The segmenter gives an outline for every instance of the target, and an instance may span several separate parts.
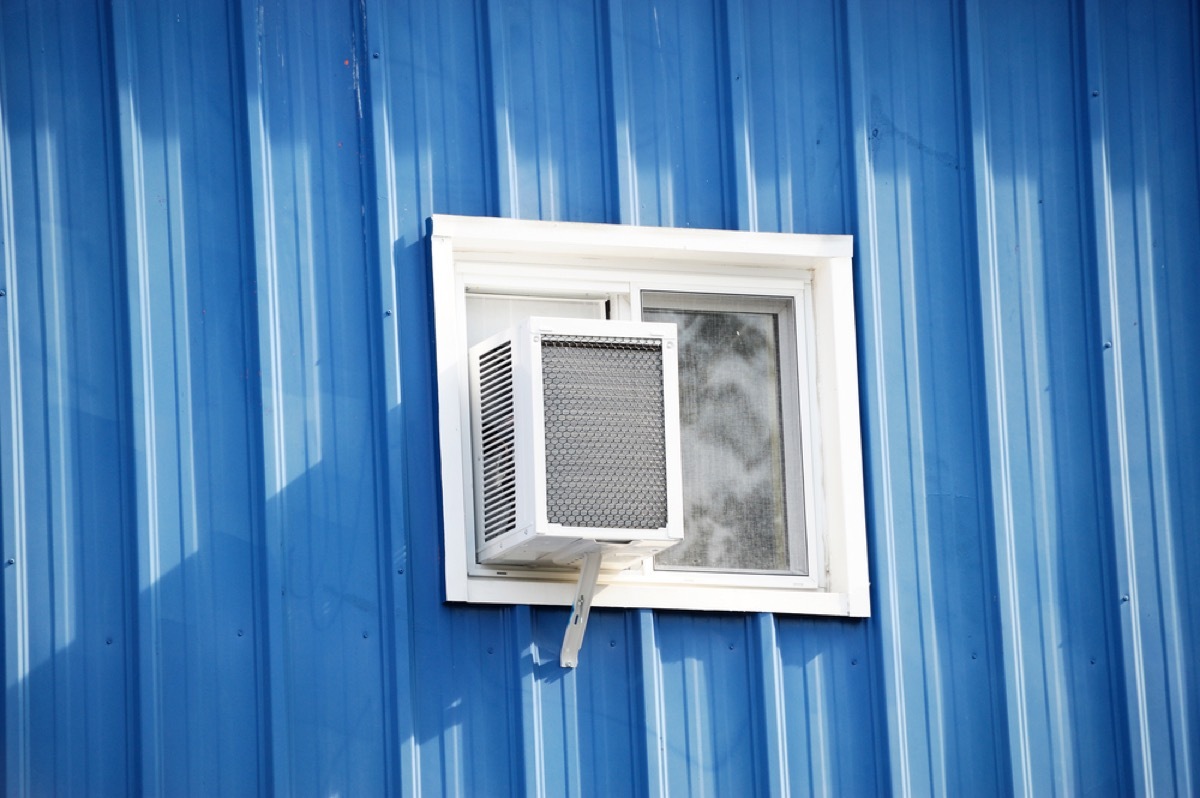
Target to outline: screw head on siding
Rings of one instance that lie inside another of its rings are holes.
[[[6,290],[2,289],[0,289],[0,297],[5,297],[6,295]]]

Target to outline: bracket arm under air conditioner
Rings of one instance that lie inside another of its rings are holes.
[[[584,636],[604,552],[598,548],[584,555],[571,613],[565,633],[560,655],[560,665],[564,668],[575,668],[578,662],[578,654]]]

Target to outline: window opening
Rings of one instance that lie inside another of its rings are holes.
[[[477,343],[530,317],[589,319],[601,325],[657,319],[695,327],[703,354],[689,379],[717,399],[695,409],[694,423],[711,415],[716,454],[687,492],[702,497],[728,487],[729,496],[680,513],[696,548],[656,559],[661,547],[600,568],[594,591],[596,606],[730,611],[735,610],[858,616],[870,615],[865,533],[850,237],[603,225],[435,215],[430,232],[437,366],[445,586],[447,601],[576,606],[582,572],[575,561],[501,562],[478,554],[475,533],[482,507],[475,494],[468,351]],[[722,334],[740,360],[718,346]],[[726,512],[725,502],[742,510]]]

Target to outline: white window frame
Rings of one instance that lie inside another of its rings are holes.
[[[852,237],[645,227],[434,215],[429,222],[435,323],[446,601],[570,606],[579,574],[569,570],[480,566],[475,560],[475,532],[468,379],[466,296],[471,293],[545,297],[608,299],[615,319],[639,319],[641,291],[659,291],[789,297],[795,302],[805,523],[809,562],[809,576],[656,569],[648,558],[641,566],[600,577],[593,606],[768,612],[865,617],[870,615],[852,275]]]

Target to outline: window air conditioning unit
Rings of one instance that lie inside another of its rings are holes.
[[[683,538],[676,333],[674,324],[535,317],[477,344],[470,352],[477,559],[482,564],[568,566],[590,552],[602,552],[605,567],[620,569],[677,543]]]

